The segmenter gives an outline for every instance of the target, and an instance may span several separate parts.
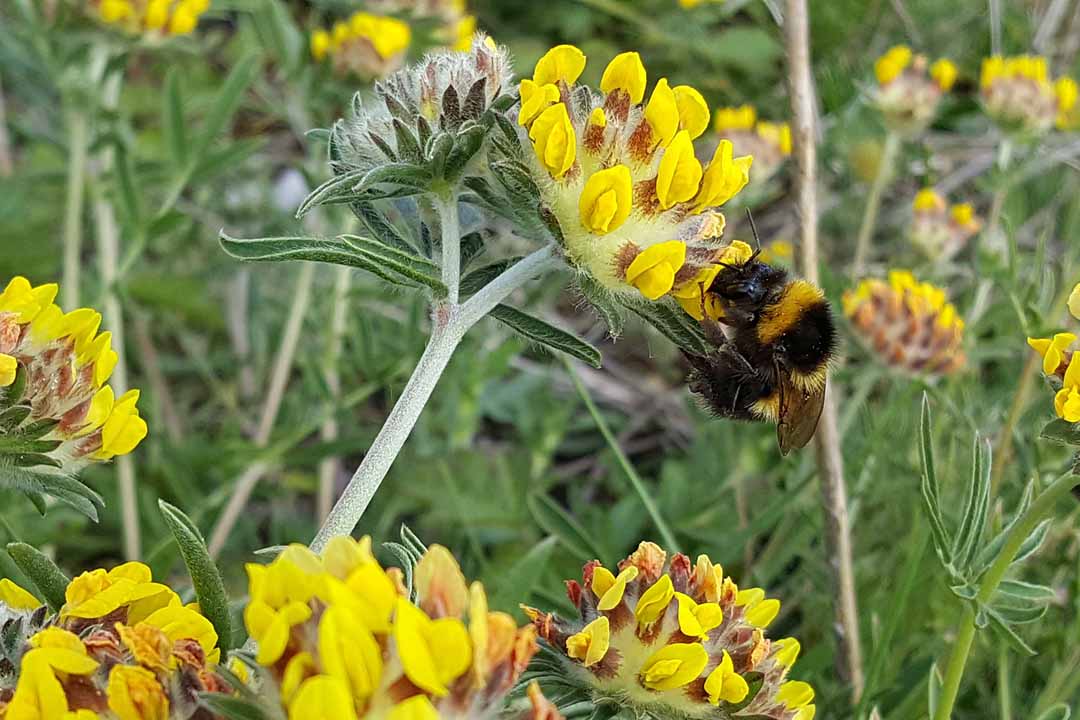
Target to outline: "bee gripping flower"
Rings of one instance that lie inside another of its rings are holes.
[[[586,56],[573,46],[554,47],[539,60],[531,78],[520,81],[516,116],[523,153],[508,153],[499,163],[516,163],[523,154],[543,219],[564,251],[564,256],[604,297],[623,303],[682,301],[676,293],[687,294],[686,283],[717,265],[729,244],[722,237],[725,221],[718,207],[731,200],[749,181],[751,156],[734,157],[731,143],[722,143],[710,162],[703,167],[693,141],[708,129],[712,116],[702,94],[689,85],[673,86],[662,77],[649,89],[647,72],[638,52],[624,52],[613,58],[603,70],[599,91],[578,84],[586,64]]]
[[[700,556],[694,565],[684,554],[669,558],[658,546],[643,541],[636,552],[619,564],[618,576],[594,560],[585,566],[582,583],[567,582],[568,593],[580,616],[568,620],[533,608],[525,608],[539,635],[563,656],[562,681],[580,687],[595,704],[613,703],[638,716],[703,718],[766,717],[787,720],[804,720],[813,714],[813,693],[805,683],[786,680],[800,649],[797,641],[787,638],[772,642],[765,637],[764,629],[775,616],[780,604],[755,587],[741,591],[707,556]]]

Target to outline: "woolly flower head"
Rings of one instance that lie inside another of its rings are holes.
[[[477,33],[468,52],[444,50],[430,53],[419,62],[403,69],[376,83],[372,97],[364,98],[359,94],[354,97],[352,116],[347,120],[339,120],[332,132],[332,167],[337,174],[356,174],[395,162],[427,163],[430,167],[437,157],[444,170],[447,163],[454,164],[454,157],[472,158],[485,136],[486,128],[479,123],[512,80],[512,71],[506,51],[486,36]]]
[[[913,136],[922,132],[932,121],[942,97],[952,87],[957,75],[957,69],[950,60],[942,58],[931,64],[925,56],[916,54],[906,45],[897,45],[876,60],[874,68],[878,85],[871,92],[872,99],[882,113],[886,123],[891,129],[905,136]]]
[[[976,216],[973,206],[967,203],[954,204],[950,207],[945,199],[932,188],[924,188],[914,197],[912,222],[909,231],[910,241],[929,259],[935,261],[948,261],[957,255],[974,235],[978,233],[982,225],[980,219]]]
[[[210,8],[210,0],[91,0],[90,5],[103,22],[131,34],[139,34],[151,36],[180,35],[191,33],[197,25],[199,18]]]
[[[792,142],[790,126],[785,122],[772,122],[759,119],[755,108],[749,104],[738,107],[719,107],[713,114],[713,128],[717,139],[729,139],[733,144],[736,152],[752,156],[754,160],[754,172],[745,194],[754,195],[772,178],[791,154]]]
[[[917,281],[910,272],[895,270],[889,273],[888,280],[868,279],[844,294],[843,308],[857,335],[881,363],[902,372],[932,376],[949,374],[962,368],[965,364],[962,342],[964,324],[955,307],[948,301],[944,290],[928,283]]]
[[[599,91],[576,83],[586,65],[586,57],[577,47],[563,45],[550,49],[538,62],[531,77],[520,82],[519,138],[531,148],[524,159],[542,205],[563,246],[568,261],[610,294],[634,301],[643,296],[652,302],[700,281],[700,275],[715,267],[727,245],[721,240],[725,218],[716,210],[747,185],[752,157],[735,157],[731,141],[721,141],[707,166],[697,159],[693,142],[709,128],[710,111],[699,91],[686,85],[672,87],[666,78],[659,78],[646,100],[647,72],[636,51],[616,55],[603,72]]]
[[[329,58],[335,72],[341,75],[355,75],[361,78],[381,78],[401,67],[413,36],[409,24],[399,19],[358,11],[345,20],[335,23],[330,30],[318,29],[312,33],[310,42],[312,55],[318,62]]]
[[[1078,336],[1070,332],[1060,332],[1049,338],[1028,338],[1028,343],[1042,358],[1042,369],[1055,389],[1054,406],[1057,416],[1069,423],[1080,423],[1080,353],[1075,352],[1074,345]],[[1071,292],[1068,302],[1069,311],[1075,319],[1080,320],[1080,282]]]
[[[594,560],[584,567],[582,583],[567,581],[568,594],[580,617],[569,619],[525,607],[539,633],[561,659],[555,663],[560,683],[580,686],[593,704],[610,703],[628,708],[627,716],[704,718],[765,717],[777,720],[812,720],[815,713],[813,689],[807,683],[786,678],[800,651],[800,643],[792,638],[769,640],[764,631],[780,610],[779,600],[767,598],[760,588],[741,589],[703,554],[693,565],[687,555],[675,554],[669,562],[665,552],[653,543],[645,542],[613,572]]]
[[[444,547],[431,546],[415,564],[411,577],[417,601],[411,602],[400,570],[384,570],[372,556],[370,539],[338,538],[332,540],[320,557],[301,545],[290,546],[269,565],[248,565],[250,602],[244,613],[248,631],[258,645],[257,661],[273,679],[281,697],[274,701],[286,709],[290,720],[380,718],[395,720],[411,718],[492,718],[502,709],[502,701],[536,651],[535,632],[530,626],[519,629],[510,615],[489,611],[484,587],[477,581],[468,586],[455,559]]]
[[[59,289],[56,284],[32,286],[24,277],[14,277],[0,294],[0,410],[3,414],[0,424],[0,473],[11,466],[39,472],[73,474],[90,462],[100,462],[131,452],[147,434],[147,427],[136,406],[139,394],[136,389],[117,397],[107,382],[118,360],[109,332],[98,333],[103,317],[89,307],[64,312],[53,302]]]
[[[1065,75],[1055,80],[1050,79],[1046,57],[1023,55],[1006,57],[993,56],[983,60],[980,78],[980,91],[982,100],[988,114],[1006,131],[1040,135],[1055,126],[1068,126],[1080,92],[1075,81]]]
[[[0,593],[0,604],[33,612],[23,626],[5,625],[4,660],[14,671],[5,679],[13,684],[0,701],[0,715],[7,720],[159,720],[171,717],[217,717],[198,707],[199,693],[227,691],[228,686],[214,671],[219,653],[215,628],[197,610],[182,605],[175,591],[152,581],[149,568],[141,563],[128,563],[109,570],[99,569],[75,577],[66,589],[66,601],[58,614],[49,616],[45,608],[31,594],[5,580]]]

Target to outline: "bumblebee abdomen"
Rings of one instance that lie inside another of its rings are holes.
[[[837,341],[837,334],[830,308],[821,290],[811,283],[801,280],[796,280],[789,284],[777,300],[763,310],[757,329],[757,341],[782,355],[786,368],[802,376],[812,377],[821,374],[834,354]]]

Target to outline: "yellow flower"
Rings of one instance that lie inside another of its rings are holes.
[[[538,61],[535,66],[532,81],[538,85],[554,84],[561,81],[570,86],[577,81],[586,66],[586,57],[580,49],[572,45],[564,44],[553,47],[547,51]]]
[[[602,661],[610,646],[610,623],[607,616],[601,616],[588,624],[579,632],[567,638],[566,645],[568,657],[582,661],[584,667],[590,667]]]
[[[632,178],[630,170],[624,165],[617,165],[594,173],[586,182],[579,198],[579,209],[583,226],[593,233],[601,235],[617,230],[629,217],[632,207]]]
[[[800,681],[789,681],[780,686],[775,699],[784,704],[788,710],[800,710],[804,708],[810,707],[815,695],[813,688],[807,683]]]
[[[0,387],[7,387],[14,383],[18,369],[18,361],[12,356],[6,354],[0,353]]]
[[[455,558],[446,548],[440,545],[432,545],[417,564],[414,573],[414,583],[418,599],[418,604],[425,612],[434,617],[460,617],[468,606],[469,596],[466,581]]]
[[[121,720],[169,720],[169,702],[154,673],[142,667],[115,665],[110,672],[107,690],[109,708]]]
[[[445,696],[449,691],[448,684],[465,673],[471,662],[471,643],[468,632],[460,619],[450,617],[433,620],[402,597],[398,602],[394,619],[393,635],[404,672],[416,686],[438,697]]]
[[[618,89],[627,93],[632,104],[640,103],[644,96],[647,79],[646,71],[639,54],[635,52],[625,52],[616,56],[606,67],[602,76],[600,88],[603,93],[611,93]]]
[[[635,610],[635,616],[640,626],[652,625],[662,617],[675,594],[674,588],[670,576],[665,574],[642,594]]]
[[[958,72],[956,66],[948,59],[943,58],[936,61],[930,68],[930,76],[944,92],[950,90],[955,82]]]
[[[356,720],[358,716],[347,686],[341,679],[323,675],[318,675],[303,681],[289,705],[288,720],[313,720],[317,719]]]
[[[353,697],[362,700],[371,696],[379,686],[383,670],[381,650],[373,634],[359,618],[343,607],[333,605],[325,611],[319,624],[319,656],[324,673],[345,681],[351,689]]]
[[[723,205],[741,190],[749,181],[749,172],[754,158],[747,156],[733,158],[734,146],[729,140],[721,140],[718,145],[702,179],[700,191],[694,201],[695,211],[699,213],[708,208]]]
[[[60,611],[61,620],[68,618],[96,619],[105,617],[123,607],[127,607],[126,623],[134,624],[145,619],[157,610],[179,602],[177,595],[168,586],[153,582],[150,569],[147,565],[137,562],[127,562],[108,571],[100,569],[85,572],[73,579],[65,591],[65,604]]]
[[[780,601],[775,599],[766,599],[764,590],[760,588],[752,588],[739,591],[735,605],[744,608],[745,618],[751,625],[761,628],[767,627],[777,615],[780,609]]]
[[[35,610],[40,607],[43,603],[32,594],[6,577],[0,580],[0,602],[15,611]]]
[[[655,300],[671,290],[674,283],[675,275],[685,262],[686,246],[682,241],[673,240],[656,244],[647,248],[638,254],[626,270],[626,281],[635,287],[649,300]]]
[[[576,135],[565,104],[559,103],[545,109],[534,121],[529,133],[537,156],[544,168],[556,179],[561,178],[573,166],[576,156]]]
[[[558,88],[551,84],[540,85],[529,79],[523,79],[520,84],[520,90],[521,104],[518,117],[518,124],[525,127],[544,110],[559,101],[560,96]]]
[[[638,568],[631,565],[622,570],[616,578],[609,570],[601,566],[597,567],[594,571],[592,581],[592,589],[598,598],[598,609],[604,611],[610,610],[616,607],[621,603],[626,590],[627,583],[635,579],[639,573]]]
[[[933,188],[924,188],[917,193],[913,202],[913,209],[916,211],[938,211],[944,209],[945,205],[945,199],[938,194]]]
[[[437,710],[426,696],[421,695],[412,697],[393,706],[388,715],[388,720],[439,720],[440,716]]]
[[[658,171],[656,183],[656,193],[662,209],[667,209],[678,203],[687,201],[697,195],[702,177],[702,167],[695,155],[688,131],[679,131],[662,156]]]
[[[331,46],[331,36],[325,29],[318,29],[312,33],[310,40],[310,48],[313,58],[317,61],[321,61],[326,57],[330,50]]]
[[[30,639],[31,649],[25,653],[21,659],[19,677],[14,693],[6,709],[5,720],[50,720],[63,717],[70,709],[61,679],[69,675],[85,676],[94,672],[99,664],[88,655],[84,646],[76,635],[56,627],[50,627]]]
[[[733,661],[728,651],[724,650],[721,662],[707,677],[704,688],[711,704],[718,705],[721,700],[734,704],[741,703],[749,693],[749,687],[745,679],[734,671]]]
[[[1078,337],[1072,333],[1065,332],[1055,334],[1052,339],[1042,339],[1028,338],[1028,344],[1043,357],[1043,372],[1047,375],[1054,374],[1064,358],[1064,352]]]
[[[801,645],[797,639],[793,638],[782,638],[773,643],[774,656],[777,662],[789,669],[794,664],[801,650]]]
[[[698,678],[708,663],[708,653],[700,643],[680,644],[668,644],[656,652],[644,663],[641,675],[643,685],[648,689],[661,691],[674,689],[684,686]]]
[[[875,74],[880,85],[887,85],[897,78],[911,62],[913,57],[911,49],[904,45],[896,45],[875,61]]]
[[[757,118],[755,108],[749,104],[738,107],[728,107],[718,108],[714,116],[714,130],[718,133],[722,134],[727,131],[736,130],[749,130],[754,128]]]
[[[670,87],[666,78],[661,78],[656,85],[644,112],[645,118],[652,131],[653,142],[665,147],[669,145],[679,128],[680,118],[675,93]]]
[[[154,611],[140,623],[161,630],[170,641],[175,642],[182,639],[189,639],[197,642],[212,663],[218,660],[218,635],[209,619],[193,608],[179,605],[172,605]]]
[[[720,626],[723,621],[723,611],[717,603],[698,603],[691,597],[683,593],[676,592],[675,597],[678,602],[678,622],[680,631],[687,636],[704,640],[708,639],[708,632]]]
[[[300,652],[293,656],[288,662],[283,672],[280,690],[282,700],[285,705],[290,704],[301,684],[310,677],[317,674],[318,667],[312,654],[308,652]]]
[[[1068,299],[1067,305],[1072,316],[1080,321],[1080,282],[1072,290]]]

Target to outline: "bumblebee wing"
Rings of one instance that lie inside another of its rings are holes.
[[[820,388],[808,391],[793,385],[788,374],[778,367],[777,369],[779,396],[779,405],[777,427],[777,437],[781,455],[787,455],[791,450],[803,448],[814,435],[823,409],[825,390],[824,383]]]

